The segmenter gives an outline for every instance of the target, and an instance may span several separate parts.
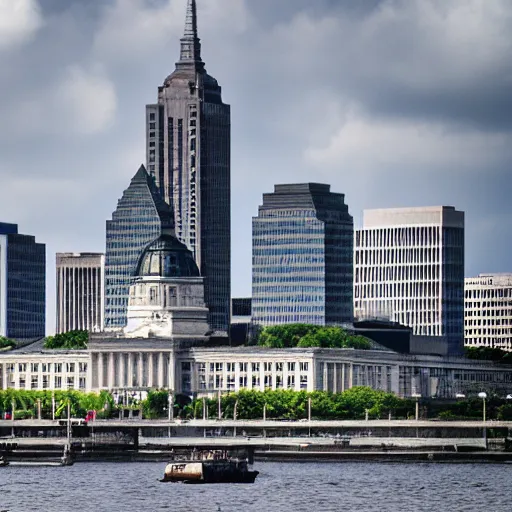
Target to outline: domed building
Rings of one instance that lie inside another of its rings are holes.
[[[178,338],[185,337],[194,338],[206,336],[209,330],[208,321],[208,312],[204,300],[204,283],[190,250],[176,238],[171,229],[163,231],[162,235],[146,247],[140,257],[131,283],[127,316],[127,325],[124,330],[124,336],[130,338]]]

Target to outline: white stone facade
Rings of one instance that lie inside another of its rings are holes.
[[[0,353],[0,389],[35,390],[71,390],[90,391],[90,355],[84,351],[71,352],[21,353],[17,351]]]
[[[181,347],[168,340],[127,340],[114,339],[93,343],[88,351],[67,352],[49,351],[22,354],[19,350],[0,354],[0,389],[66,390],[73,389],[84,391],[146,391],[150,389],[168,389],[177,394],[208,396],[248,389],[263,391],[267,389],[285,389],[311,391],[318,390],[341,392],[356,386],[368,386],[408,397],[418,393],[425,397],[455,398],[456,393],[476,394],[484,390],[492,390],[503,396],[512,393],[512,368],[485,361],[475,361],[453,357],[449,359],[435,356],[409,356],[386,351],[339,349],[269,349],[254,347],[231,348]]]
[[[204,289],[203,278],[199,277],[173,278],[149,277],[139,277],[134,280],[130,288],[130,294],[127,317],[127,325],[124,331],[124,335],[131,338],[144,337],[197,337],[205,336],[209,330],[208,319],[208,311],[204,302]]]
[[[102,331],[104,323],[104,290],[105,256],[100,253],[56,253],[57,304],[57,313],[56,330],[57,334],[77,330],[85,330],[93,332]]]
[[[441,336],[448,341],[451,351],[456,352],[462,346],[463,338],[464,229],[464,213],[449,207],[438,207],[365,210],[363,228],[357,231],[355,237],[354,312],[357,319],[384,318],[412,327],[414,335]]]
[[[512,351],[512,274],[480,274],[479,277],[465,278],[465,346],[479,346],[495,348]]]

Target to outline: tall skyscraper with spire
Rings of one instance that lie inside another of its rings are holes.
[[[181,39],[180,59],[176,64],[175,69],[158,89],[158,102],[146,106],[147,167],[149,174],[154,177],[163,198],[174,210],[177,238],[191,250],[205,282],[205,301],[210,311],[209,323],[213,330],[228,330],[230,316],[230,106],[222,103],[221,88],[216,80],[206,72],[201,56],[201,46],[197,26],[197,8],[195,0],[188,0],[184,35]]]

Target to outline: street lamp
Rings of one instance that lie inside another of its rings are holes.
[[[483,429],[483,433],[485,445],[485,446],[486,451],[488,447],[487,436],[487,430],[485,425],[486,419],[486,403],[487,393],[483,392],[478,393],[478,397],[482,399],[483,403],[483,424],[484,422]]]
[[[487,393],[483,392],[480,392],[477,396],[483,400],[483,421],[485,424],[486,420],[486,405]]]
[[[421,398],[421,394],[415,393],[412,394],[413,399],[414,397],[416,402],[415,405],[415,420],[418,421],[419,419],[419,399]]]

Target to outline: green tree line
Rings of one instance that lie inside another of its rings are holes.
[[[470,359],[483,360],[494,361],[499,363],[508,364],[512,364],[512,352],[505,351],[498,348],[484,347],[465,347],[465,353],[466,357]]]
[[[220,399],[222,419],[233,419],[236,410],[236,419],[262,419],[265,413],[266,419],[279,420],[299,420],[308,418],[308,403],[311,398],[311,419],[326,420],[341,420],[364,419],[368,413],[368,419],[386,419],[391,415],[395,419],[413,418],[415,413],[415,400],[400,398],[393,394],[365,387],[354,387],[342,393],[318,391],[313,392],[285,390],[268,390],[263,392],[248,390],[222,395]],[[0,392],[0,413],[11,411],[13,400],[17,419],[37,417],[39,399],[43,418],[52,418],[52,394],[55,398],[56,418],[65,418],[68,400],[71,405],[72,417],[85,418],[87,411],[96,410],[98,418],[117,417],[122,406],[115,403],[112,395],[105,391],[98,394],[73,391],[36,391],[7,389]],[[482,399],[470,398],[455,402],[435,399],[420,400],[421,417],[433,419],[482,419]],[[145,419],[167,418],[169,411],[169,395],[167,390],[151,390],[143,401],[130,405],[131,408],[140,408]],[[172,396],[174,418],[203,418],[203,399],[192,400],[184,395]],[[487,419],[512,420],[512,403],[495,396],[490,396],[487,402]],[[218,398],[205,400],[209,419],[218,418]]]
[[[261,346],[272,348],[292,348],[297,347],[308,348],[312,347],[331,348],[341,348],[370,349],[372,345],[371,341],[363,336],[350,334],[344,329],[340,327],[329,327],[306,324],[284,324],[286,325],[271,326],[263,328],[257,335],[257,344]]]

